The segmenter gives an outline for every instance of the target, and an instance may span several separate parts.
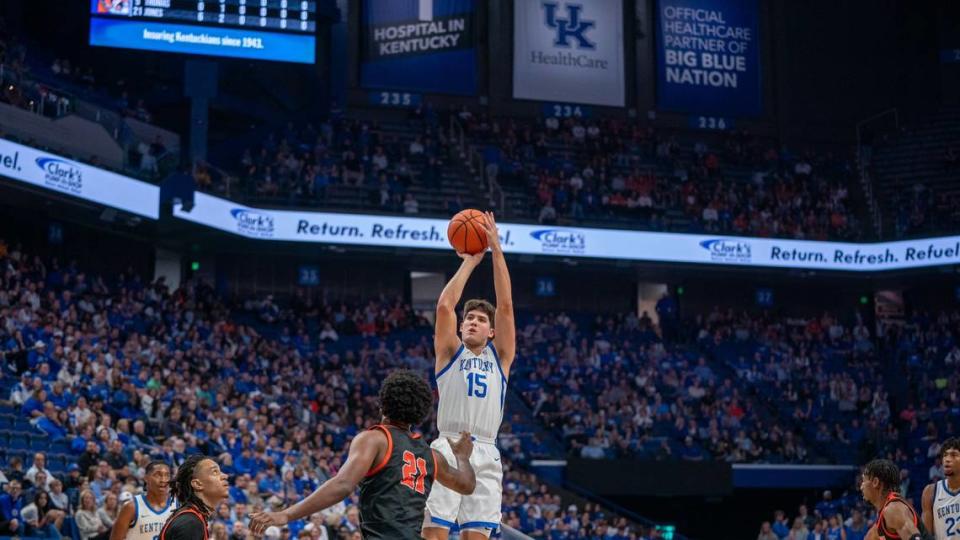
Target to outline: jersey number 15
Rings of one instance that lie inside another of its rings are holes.
[[[467,374],[468,392],[467,390],[468,397],[486,398],[488,387],[486,381],[486,374],[471,372]]]

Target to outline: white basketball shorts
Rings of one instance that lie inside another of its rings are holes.
[[[483,533],[488,537],[500,527],[501,517],[502,489],[503,473],[499,450],[492,444],[475,441],[470,463],[476,475],[476,488],[472,495],[462,495],[434,481],[427,501],[424,528],[435,527],[450,528],[456,524],[461,530],[466,529]],[[456,461],[446,437],[440,437],[431,444],[431,448],[444,457],[450,466],[456,468]]]

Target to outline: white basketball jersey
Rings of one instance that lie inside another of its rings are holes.
[[[936,540],[960,540],[960,490],[953,492],[949,491],[946,479],[936,483],[933,505],[934,529]]]
[[[141,494],[134,497],[133,502],[135,506],[135,516],[134,521],[131,526],[126,535],[125,540],[157,540],[163,527],[168,518],[173,514],[176,509],[174,502],[174,498],[171,496],[164,507],[155,509],[150,507],[146,499],[146,494]]]
[[[461,344],[451,361],[436,375],[439,394],[438,417],[437,423],[441,436],[456,438],[461,431],[469,431],[478,441],[490,444],[495,444],[503,416],[506,393],[507,381],[492,343],[488,344],[478,356]]]

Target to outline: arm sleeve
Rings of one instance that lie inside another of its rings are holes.
[[[202,522],[194,515],[188,513],[184,513],[175,518],[168,528],[164,536],[164,540],[204,540],[204,530]]]

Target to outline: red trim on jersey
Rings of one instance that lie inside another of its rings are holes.
[[[431,449],[431,453],[433,460],[434,465],[433,469],[433,473],[434,479],[436,479],[437,471],[438,471],[437,464],[437,456],[435,450]]]
[[[412,431],[410,435],[412,439],[416,440],[421,438],[421,434],[419,433],[412,433]]]
[[[393,451],[393,440],[389,430],[385,425],[375,425],[370,428],[370,430],[379,429],[386,435],[388,444],[385,454],[381,462],[367,472],[366,477],[370,477],[375,475],[385,468],[389,461]]]
[[[884,504],[879,511],[876,525],[878,531],[883,538],[890,540],[900,540],[899,534],[895,531],[888,531],[883,516],[883,512],[890,503],[895,502],[900,502],[906,506],[910,511],[913,517],[914,526],[917,526],[919,522],[917,513],[907,501],[897,493],[893,492],[888,495]]]
[[[208,540],[208,526],[205,517],[197,510],[190,505],[179,510],[169,519],[167,521],[163,527],[159,536],[159,540],[165,540],[165,534],[168,528],[176,518],[184,514],[193,514],[200,520],[203,527],[203,540]]]

